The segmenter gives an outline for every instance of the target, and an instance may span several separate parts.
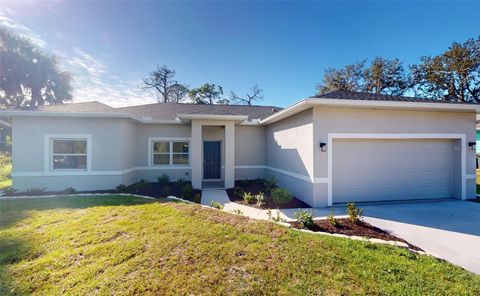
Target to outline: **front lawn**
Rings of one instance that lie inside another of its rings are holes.
[[[57,295],[62,294],[127,294],[214,295],[223,294],[340,295],[362,294],[381,295],[480,295],[480,278],[446,262],[429,257],[413,254],[404,249],[333,237],[299,232],[265,221],[260,221],[195,205],[164,203],[162,199],[150,200],[126,196],[71,197],[11,200],[0,200],[0,295],[27,294]]]

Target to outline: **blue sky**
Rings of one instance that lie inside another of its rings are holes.
[[[417,62],[419,57],[441,53],[454,41],[460,41],[480,35],[480,2],[400,2],[394,1],[314,2],[128,2],[7,1],[0,3],[0,23],[21,34],[31,37],[35,43],[60,57],[63,66],[74,75],[74,101],[98,100],[116,106],[156,102],[154,94],[142,92],[137,85],[158,64],[166,64],[177,71],[176,79],[194,88],[206,82],[222,85],[227,95],[232,90],[241,94],[257,83],[264,91],[265,99],[262,104],[286,106],[315,93],[315,86],[322,78],[325,69],[379,56],[390,58],[398,57],[408,65]]]

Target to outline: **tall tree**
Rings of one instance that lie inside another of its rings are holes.
[[[201,86],[198,88],[191,89],[189,92],[189,97],[197,104],[212,104],[216,103],[216,101],[220,100],[222,95],[223,95],[223,88],[214,84],[205,83],[205,84]]]
[[[46,104],[60,104],[66,101],[72,100],[71,89],[71,77],[68,72],[60,70],[57,58],[44,52],[32,44],[29,39],[17,36],[4,28],[0,27],[0,106],[17,108],[27,106],[33,107]]]
[[[173,79],[176,73],[175,70],[169,69],[166,64],[161,66],[157,66],[156,70],[152,71],[147,78],[143,79],[143,83],[142,88],[145,90],[149,90],[153,89],[157,91],[160,96],[159,101],[165,103],[170,101],[171,86],[177,83]]]
[[[331,91],[337,90],[356,91],[361,91],[363,83],[362,78],[365,64],[365,60],[357,63],[347,65],[341,69],[330,68],[326,70],[324,74],[322,83],[317,84],[316,88],[319,93],[325,93]]]
[[[256,85],[251,88],[250,93],[246,93],[244,97],[240,97],[237,95],[232,91],[230,95],[230,98],[234,103],[239,104],[251,105],[255,102],[263,101],[264,97],[262,88],[261,90],[258,85]]]
[[[402,95],[409,89],[410,85],[407,74],[406,74],[402,63],[397,59],[389,60],[377,56],[366,68],[366,60],[348,65],[341,69],[329,69],[325,72],[322,83],[317,85],[317,90],[321,93],[336,90],[360,91],[378,94],[397,95]]]
[[[397,96],[402,95],[410,88],[410,84],[402,63],[397,59],[390,60],[379,57],[377,57],[372,62],[368,68],[363,71],[363,80],[364,82],[363,91],[371,93],[393,95]]]
[[[180,103],[184,101],[188,95],[189,90],[187,86],[176,82],[169,87],[169,92],[168,90],[169,96],[169,101],[177,103]]]
[[[415,95],[424,97],[442,99],[442,100],[480,103],[480,36],[476,39],[471,38],[462,43],[454,43],[443,53],[435,57],[428,56],[422,57],[420,63],[410,67],[414,88]]]

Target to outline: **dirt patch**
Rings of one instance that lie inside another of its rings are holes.
[[[265,185],[264,180],[260,179],[255,180],[244,180],[235,182],[235,186],[243,189],[244,192],[250,192],[253,196],[260,192],[264,193],[265,200],[262,205],[258,205],[257,203],[253,202],[247,205],[259,209],[272,209],[303,208],[311,208],[309,205],[294,196],[290,202],[283,204],[277,204],[272,200],[268,189]],[[236,194],[234,188],[226,190],[230,200],[235,203],[244,204],[243,197]]]
[[[364,221],[359,221],[355,223],[350,222],[350,220],[345,218],[337,219],[337,225],[335,226],[331,225],[327,220],[314,220],[315,224],[312,228],[308,229],[315,232],[324,232],[331,233],[342,234],[350,236],[357,236],[371,238],[375,238],[384,240],[389,241],[397,241],[406,243],[412,249],[416,250],[423,251],[422,249],[416,246],[411,244],[403,239],[390,234],[387,232]],[[289,222],[295,228],[300,229],[304,228],[297,222]]]

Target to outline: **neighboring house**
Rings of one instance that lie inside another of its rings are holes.
[[[194,187],[200,189],[213,185],[225,188],[234,187],[234,180],[275,177],[281,185],[312,206],[324,206],[351,201],[375,201],[450,198],[464,199],[475,198],[475,119],[478,106],[473,104],[449,103],[422,99],[340,91],[307,98],[285,109],[267,106],[200,105],[164,103],[118,108],[113,108],[98,102],[79,103],[40,107],[34,110],[2,110],[0,116],[12,117],[13,139],[13,187],[22,190],[32,187],[60,190],[71,186],[78,190],[109,189],[121,184],[130,184],[143,179],[154,180],[165,172],[172,179],[183,178],[191,180]]]

